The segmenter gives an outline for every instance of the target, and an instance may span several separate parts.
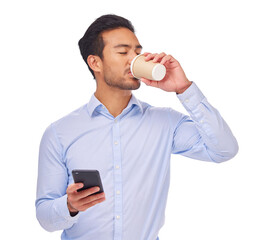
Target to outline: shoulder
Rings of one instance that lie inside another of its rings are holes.
[[[86,104],[67,114],[61,118],[53,122],[52,124],[55,129],[60,129],[67,128],[71,126],[79,124],[82,121],[87,118],[88,118],[88,116],[86,108],[87,104]]]
[[[89,116],[86,108],[87,104],[86,104],[82,106],[50,124],[47,128],[45,132],[53,132],[53,134],[57,139],[60,143],[64,144],[62,143],[69,141],[80,133],[85,128],[86,124],[89,120]]]

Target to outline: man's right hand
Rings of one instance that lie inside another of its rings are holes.
[[[94,187],[78,192],[76,191],[84,186],[83,185],[82,183],[74,183],[70,185],[69,185],[66,192],[67,194],[67,203],[69,211],[71,215],[71,216],[75,216],[79,211],[84,211],[89,208],[95,205],[104,201],[105,201],[105,192],[101,193],[90,196],[88,196],[92,194],[99,191],[99,187]]]

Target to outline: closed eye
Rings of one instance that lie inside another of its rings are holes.
[[[127,54],[127,52],[119,52],[119,54]]]

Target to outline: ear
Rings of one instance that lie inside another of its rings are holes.
[[[102,61],[99,56],[95,55],[89,55],[87,59],[87,62],[90,68],[95,72],[101,72],[102,68]]]

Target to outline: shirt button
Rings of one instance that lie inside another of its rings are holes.
[[[117,214],[116,219],[120,219],[120,216],[118,215]]]
[[[189,101],[189,99],[186,99],[185,102],[188,103]]]
[[[119,189],[118,191],[117,189],[116,194],[119,195],[120,193]]]
[[[105,106],[102,106],[103,109],[105,109]]]
[[[200,119],[200,123],[203,123],[205,121],[201,120]]]
[[[116,141],[113,143],[116,145],[119,143]]]
[[[120,168],[119,165],[116,165],[116,169],[119,169]]]
[[[116,119],[113,121],[116,123],[119,121]]]

